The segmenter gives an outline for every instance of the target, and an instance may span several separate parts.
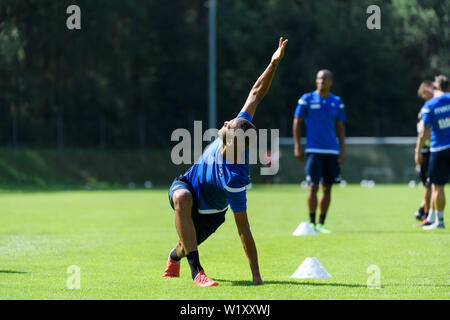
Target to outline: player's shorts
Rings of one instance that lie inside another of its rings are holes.
[[[419,173],[420,179],[423,185],[428,186],[429,184],[428,178],[429,172],[429,168],[430,152],[428,148],[428,151],[422,152],[421,151],[422,157],[422,162],[420,165],[420,171]]]
[[[187,179],[182,175],[174,180],[169,190],[169,201],[173,209],[174,209],[172,198],[175,191],[182,189],[186,189],[191,193],[193,200],[193,204],[191,212],[196,234],[197,241],[197,245],[199,245],[204,241],[212,234],[222,225],[225,220],[225,214],[227,210],[218,213],[210,214],[200,214],[198,211],[198,200],[196,196],[193,188]]]
[[[306,180],[308,184],[316,184],[323,183],[321,184],[331,185],[335,183],[340,183],[341,179],[340,173],[340,168],[338,162],[338,155],[332,154],[307,153],[306,158],[305,170],[306,174]]]
[[[450,148],[445,150],[437,152],[432,152],[430,156],[429,167],[429,183],[441,186],[446,184],[449,180],[450,168]]]

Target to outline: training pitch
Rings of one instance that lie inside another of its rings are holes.
[[[424,189],[404,186],[377,186],[373,188],[363,188],[359,186],[335,187],[330,211],[326,224],[333,234],[295,237],[291,234],[302,220],[307,222],[306,189],[292,186],[257,186],[248,191],[248,215],[258,251],[261,274],[265,285],[251,286],[251,273],[235,225],[231,210],[226,214],[227,220],[215,234],[199,247],[201,262],[208,276],[219,282],[219,287],[207,288],[194,287],[187,262],[182,260],[181,277],[177,279],[165,279],[161,277],[169,252],[177,241],[172,210],[168,202],[167,188],[147,190],[37,192],[14,192],[0,191],[0,299],[261,299],[450,299],[450,249],[450,241],[448,213],[446,219],[447,229],[427,231],[412,227],[416,222],[413,215],[419,204]],[[294,279],[290,277],[306,257],[316,257],[332,277],[328,279]],[[380,288],[368,288],[367,283],[373,283],[371,264],[379,268]],[[79,270],[79,289],[68,289],[74,286],[74,270]]]

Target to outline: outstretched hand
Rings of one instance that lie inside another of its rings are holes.
[[[288,40],[287,39],[283,41],[283,37],[280,37],[279,41],[279,45],[272,57],[271,62],[277,65],[282,59],[284,55],[285,48],[288,42]]]

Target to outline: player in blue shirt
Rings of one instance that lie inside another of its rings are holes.
[[[431,186],[429,182],[428,175],[429,162],[430,154],[430,140],[428,136],[421,151],[422,161],[420,165],[417,166],[417,170],[419,174],[420,179],[425,188],[424,196],[423,197],[420,208],[416,211],[415,216],[416,219],[421,220],[421,223],[417,226],[429,225],[427,218],[430,210],[431,190]],[[421,84],[418,90],[418,96],[424,100],[427,101],[434,97],[435,88],[433,82],[429,80],[424,80]],[[422,107],[418,114],[417,133],[421,133],[424,129],[422,118]]]
[[[240,128],[244,132],[255,128],[252,121],[257,106],[267,92],[279,63],[283,57],[287,41],[280,38],[278,47],[272,57],[269,65],[255,83],[238,117],[224,123],[219,132],[219,138],[209,145],[194,165],[183,175],[175,179],[169,191],[169,198],[171,205],[175,212],[175,224],[179,239],[175,248],[171,251],[163,277],[179,277],[180,261],[183,257],[187,258],[195,285],[205,287],[216,286],[217,282],[207,277],[200,263],[197,246],[209,237],[225,221],[225,213],[230,205],[245,252],[248,258],[253,278],[253,284],[258,285],[263,283],[261,277],[258,264],[257,251],[250,229],[246,209],[246,187],[250,182],[247,150],[251,141],[245,141],[245,148],[239,148],[236,133]]]
[[[305,163],[306,179],[309,186],[307,200],[310,217],[310,221],[318,232],[325,233],[331,233],[324,225],[331,199],[332,184],[340,182],[340,166],[344,162],[345,123],[345,110],[344,105],[340,97],[333,95],[330,91],[333,81],[333,74],[328,70],[320,70],[316,77],[316,91],[304,94],[299,100],[294,116],[293,127],[293,133],[295,145],[294,150],[294,155],[301,163]],[[316,226],[317,193],[321,182],[323,194],[319,203],[320,217]],[[301,134],[303,125],[306,125],[306,135],[307,139],[305,151],[301,146]]]
[[[444,77],[436,77],[435,86],[440,90],[435,93],[435,97],[427,101],[422,109],[424,129],[418,136],[415,155],[415,163],[420,164],[424,161],[420,152],[430,131],[431,131],[431,141],[430,150],[431,154],[429,162],[429,182],[431,183],[432,189],[430,212],[427,218],[430,225],[423,227],[424,231],[439,228],[444,228],[445,195],[444,190],[445,184],[449,181],[450,169],[450,93],[444,93],[444,90],[448,90],[449,84],[448,78]]]

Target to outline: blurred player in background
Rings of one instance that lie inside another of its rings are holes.
[[[429,162],[430,154],[430,143],[431,143],[429,135],[425,137],[424,147],[420,151],[422,155],[422,161],[420,165],[417,165],[417,169],[422,183],[425,187],[424,196],[420,207],[415,214],[415,218],[422,221],[419,226],[429,225],[427,218],[429,212],[431,193],[431,186],[428,179]],[[434,96],[446,91],[448,92],[450,88],[445,87],[446,77],[441,75],[435,77],[435,82],[428,80],[422,82],[418,90],[418,96],[424,100],[427,101],[434,97]],[[424,129],[422,118],[422,110],[419,111],[418,118],[417,131],[419,135]],[[440,89],[436,89],[436,87],[440,87]]]
[[[320,70],[316,76],[316,91],[304,94],[299,100],[295,111],[293,123],[294,149],[294,155],[298,161],[305,164],[306,180],[308,184],[308,191],[307,202],[310,218],[310,222],[319,233],[330,233],[331,231],[324,227],[325,220],[331,200],[331,194],[332,184],[340,182],[340,167],[343,163],[345,155],[345,108],[341,99],[330,92],[333,81],[333,73],[328,70]],[[320,214],[318,223],[316,225],[317,195],[320,183],[322,186],[322,196],[319,203]],[[305,151],[301,145],[301,134],[303,125],[306,125],[306,135],[307,139]]]
[[[424,231],[439,228],[445,228],[444,222],[445,196],[444,190],[445,184],[449,182],[450,168],[450,93],[444,92],[449,90],[450,84],[449,79],[445,76],[437,76],[433,84],[436,89],[434,92],[434,97],[426,102],[422,109],[422,115],[424,130],[419,133],[415,153],[415,162],[420,165],[423,161],[421,151],[425,143],[426,138],[431,134],[431,138],[429,168],[429,175],[428,179],[431,184],[432,190],[429,213],[427,219],[428,225],[423,226]]]
[[[427,221],[426,217],[427,217],[429,211],[431,192],[431,186],[428,181],[428,168],[430,153],[430,145],[431,141],[429,136],[425,136],[425,140],[423,148],[420,150],[422,157],[422,161],[420,165],[417,165],[417,170],[419,174],[422,184],[425,186],[425,190],[422,202],[420,207],[415,214],[415,218],[423,222],[419,225],[426,225]],[[428,80],[424,80],[421,84],[418,90],[418,96],[424,100],[427,101],[434,97],[434,93],[435,89],[432,81]],[[422,118],[422,108],[418,114],[417,133],[420,134],[424,132],[424,128]]]

